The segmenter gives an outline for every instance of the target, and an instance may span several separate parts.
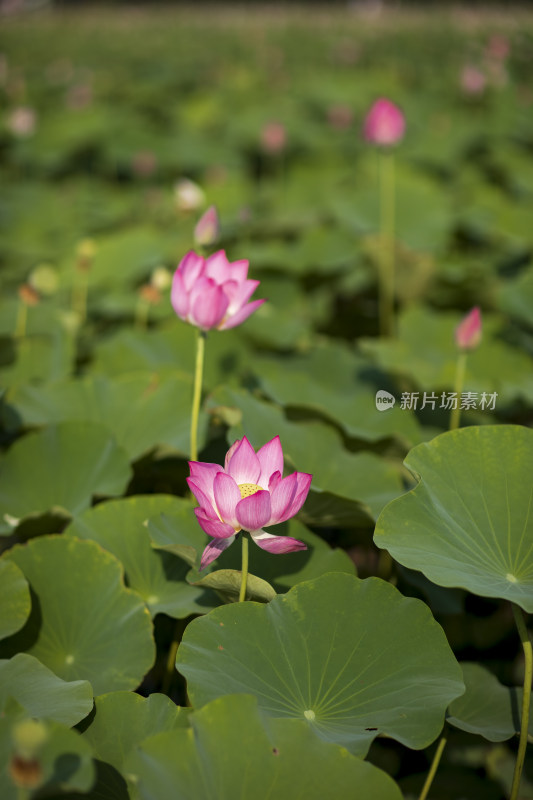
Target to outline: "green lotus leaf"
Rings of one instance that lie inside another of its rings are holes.
[[[119,495],[124,491],[131,477],[128,457],[103,426],[94,423],[67,422],[24,436],[11,447],[2,463],[2,478],[0,490],[0,534],[10,534],[19,521],[27,516],[53,510],[58,511],[66,516],[78,514],[89,506],[94,495]]]
[[[120,691],[101,695],[95,698],[95,714],[88,725],[84,725],[83,736],[90,744],[96,758],[111,765],[119,772],[123,771],[126,759],[134,747],[155,734],[187,726],[188,709],[178,707],[165,695],[155,693],[146,698],[131,692]]]
[[[54,797],[63,796],[63,791],[88,792],[94,784],[95,773],[90,746],[78,732],[53,721],[46,720],[39,723],[39,731],[43,739],[42,744],[35,754],[38,766],[37,770],[32,770],[32,774],[37,783],[37,787],[43,787],[42,797]],[[0,795],[3,800],[18,800],[22,795],[20,788],[15,785],[10,774],[10,764],[13,754],[13,742],[22,725],[28,722],[30,717],[20,708],[0,718]],[[33,791],[31,796],[38,796]]]
[[[161,612],[176,618],[184,618],[192,614],[202,613],[217,604],[214,596],[210,597],[204,588],[189,585],[185,578],[190,568],[181,559],[168,552],[158,552],[152,548],[146,521],[159,512],[171,513],[181,508],[185,500],[168,495],[146,495],[105,502],[87,510],[73,521],[66,531],[66,535],[95,541],[119,559],[123,565],[128,583],[144,600],[153,616]],[[188,511],[199,529],[190,503],[186,503]]]
[[[466,662],[461,664],[466,688],[465,694],[453,701],[449,706],[447,720],[451,724],[464,731],[480,735],[492,742],[501,742],[519,734],[523,691],[521,687],[508,687],[501,684],[495,676],[479,664]],[[529,719],[529,734],[533,737],[533,719]]]
[[[68,334],[62,325],[57,322],[44,333],[32,334],[15,343],[15,358],[14,362],[0,369],[0,381],[3,386],[15,387],[36,381],[58,381],[66,378],[71,374],[75,356],[75,348],[73,336]]]
[[[354,797],[354,786],[358,796],[386,800],[401,800],[401,793],[393,780],[378,768],[351,755],[344,749],[316,738],[307,725],[296,720],[263,718],[255,698],[244,695],[235,695],[215,700],[189,716],[190,728],[161,733],[146,740],[126,761],[126,770],[135,781],[141,800],[165,800],[171,797],[177,800],[208,800],[215,798],[222,800],[253,795],[256,799],[304,797],[310,800],[322,800],[326,797],[345,798]]]
[[[388,383],[386,376],[382,376],[382,386],[375,382],[379,380],[374,374],[372,383],[365,376],[371,369],[369,362],[339,344],[322,344],[311,351],[308,355],[282,360],[262,357],[256,361],[257,378],[267,394],[275,401],[285,406],[308,408],[339,424],[348,435],[363,440],[375,441],[386,437],[395,436],[410,444],[418,443],[423,437],[413,412],[407,409],[401,409],[399,403],[385,411],[377,410],[375,399],[377,389],[386,387]]]
[[[442,631],[423,602],[402,597],[394,587],[376,578],[361,580],[347,574],[335,573],[302,583],[265,605],[248,602],[223,606],[189,623],[177,653],[177,668],[186,677],[192,706],[201,706],[218,696],[239,692],[254,694],[262,711],[273,717],[305,720],[321,739],[343,745],[358,755],[364,755],[376,735],[391,736],[411,748],[423,748],[436,738],[442,727],[447,704],[464,691],[461,672]]]
[[[513,601],[529,612],[533,611],[533,518],[531,514],[531,475],[533,468],[533,430],[518,426],[501,425],[466,428],[443,434],[426,444],[417,445],[408,455],[404,464],[421,479],[415,489],[389,504],[378,519],[374,539],[377,546],[388,550],[395,559],[405,566],[418,570],[435,583],[444,586],[464,588],[476,594]]]
[[[158,445],[166,445],[184,454],[189,452],[190,423],[189,419],[192,391],[192,379],[189,375],[173,374],[168,371],[164,374],[156,374],[148,372],[124,375],[112,380],[102,376],[67,381],[42,387],[27,385],[9,395],[9,400],[21,416],[26,425],[43,425],[75,420],[101,423],[111,432],[120,446],[124,448],[131,460],[135,460]],[[203,414],[200,421],[201,442],[205,435],[206,419]]]
[[[26,653],[19,653],[8,660],[0,660],[0,709],[9,709],[9,699],[12,698],[34,718],[47,718],[71,727],[88,715],[93,706],[93,694],[91,685],[85,680],[71,681],[67,682],[58,677],[35,657]]]
[[[147,525],[152,545],[156,549],[175,554],[192,567],[199,567],[201,554],[209,539],[200,527],[194,514],[192,504],[188,501],[181,498],[176,498],[176,508],[170,513],[160,513],[150,518]]]
[[[122,568],[117,559],[94,542],[62,536],[43,536],[22,546],[16,546],[3,556],[18,565],[28,581],[38,601],[26,626],[17,634],[0,644],[0,653],[10,655],[10,651],[25,650],[37,658],[63,680],[89,680],[96,694],[123,689],[135,689],[153,663],[155,652],[150,615],[140,596],[124,586]]]
[[[228,569],[222,569],[213,571],[202,577],[198,575],[193,579],[190,578],[195,586],[200,586],[212,589],[224,599],[224,602],[237,602],[239,599],[242,577],[242,572],[238,570]],[[261,602],[268,602],[276,596],[276,592],[268,582],[250,573],[247,576],[246,599]]]
[[[1,611],[0,622],[0,640],[16,632],[24,625],[31,611],[31,599],[28,584],[19,568],[13,563],[0,559],[0,607]]]

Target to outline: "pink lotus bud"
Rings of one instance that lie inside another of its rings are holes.
[[[267,533],[262,529],[290,519],[300,510],[307,497],[312,479],[312,474],[295,472],[283,479],[284,457],[278,435],[256,452],[246,437],[235,442],[226,454],[224,467],[213,463],[189,462],[191,476],[186,481],[200,506],[193,510],[201,527],[212,540],[203,551],[200,568],[204,568],[219,556],[221,552],[231,545],[238,533],[244,530],[249,532],[253,541],[264,550],[276,554],[308,549],[304,543],[289,536],[278,536]]]
[[[224,251],[220,250],[206,259],[191,251],[185,255],[174,273],[171,292],[171,303],[177,315],[183,320],[205,331],[212,329],[224,330],[232,328],[240,324],[250,316],[265,300],[248,301],[260,282],[247,279],[249,262],[245,260],[229,262]]]
[[[393,103],[385,98],[379,98],[372,106],[365,119],[364,126],[364,135],[366,140],[375,144],[383,146],[390,146],[396,144],[403,138],[405,131],[405,118],[403,112]]]
[[[476,348],[480,343],[482,334],[481,313],[479,307],[474,307],[466,316],[457,327],[455,333],[455,340],[458,347],[462,350],[471,350]]]
[[[217,240],[219,236],[219,218],[216,208],[212,204],[205,212],[199,220],[195,227],[194,236],[196,243],[201,246],[209,246],[214,244]]]
[[[271,154],[277,154],[281,152],[285,149],[287,139],[286,130],[283,124],[279,122],[273,121],[265,124],[261,132],[261,144],[264,151]]]

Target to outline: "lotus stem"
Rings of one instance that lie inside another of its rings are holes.
[[[241,584],[239,598],[239,602],[245,601],[248,575],[248,540],[247,536],[244,532],[241,534],[242,538],[242,561]]]
[[[441,759],[445,747],[447,742],[447,733],[446,729],[440,740],[436,750],[427,776],[421,792],[419,796],[419,800],[426,800]]]
[[[20,300],[18,307],[15,325],[14,336],[15,338],[21,340],[25,338],[26,332],[28,312],[28,307],[24,301]]]
[[[77,271],[76,282],[73,289],[72,300],[72,310],[75,311],[79,318],[80,325],[85,322],[87,314],[87,303],[89,280],[89,269],[81,269]]]
[[[198,460],[198,424],[202,387],[203,369],[205,346],[206,332],[202,330],[198,330],[197,345],[193,395],[191,419],[190,444],[190,453],[192,462]]]
[[[517,800],[525,756],[528,739],[529,713],[533,671],[533,661],[532,644],[527,629],[521,609],[512,602],[512,607],[513,613],[524,652],[524,677],[521,721],[519,743],[514,772],[511,791],[510,800]]]
[[[461,395],[464,383],[465,374],[466,368],[467,354],[465,351],[461,351],[458,356],[457,360],[456,369],[454,389],[457,401],[455,406],[451,411],[449,431],[459,429],[461,410]]]
[[[395,265],[395,175],[394,153],[380,149],[379,156],[380,196],[380,222],[381,256],[378,274],[379,294],[379,328],[381,337],[393,336],[395,332],[394,315]]]

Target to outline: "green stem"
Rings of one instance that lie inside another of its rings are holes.
[[[18,786],[20,787],[17,787],[17,800],[28,800],[29,796],[29,791],[27,788]]]
[[[441,759],[445,747],[447,742],[447,732],[445,730],[440,740],[436,750],[427,776],[421,792],[419,796],[419,800],[426,800]]]
[[[148,326],[149,315],[150,307],[149,303],[141,297],[137,301],[135,312],[135,327],[141,330],[146,330]]]
[[[380,193],[380,222],[381,256],[379,268],[379,327],[381,336],[393,336],[395,331],[394,316],[395,270],[395,253],[394,249],[395,237],[395,183],[394,154],[380,149],[379,154]]]
[[[456,405],[451,411],[449,430],[455,430],[459,428],[461,409],[461,395],[464,383],[465,373],[466,369],[467,353],[466,351],[461,351],[458,356],[456,368],[454,391],[455,391],[457,400]]]
[[[17,339],[22,339],[25,337],[26,331],[28,312],[28,307],[24,301],[20,299],[17,313],[15,326],[14,337]]]
[[[192,461],[197,461],[198,457],[198,422],[201,398],[204,356],[205,346],[206,332],[202,330],[198,330],[195,372],[191,420],[190,443],[190,453]]]
[[[512,784],[510,800],[517,800],[525,756],[528,738],[529,714],[533,672],[533,661],[532,644],[527,629],[521,609],[512,602],[512,609],[524,652],[524,678],[520,734],[519,743]]]
[[[241,536],[242,538],[242,561],[241,584],[239,598],[239,602],[244,602],[246,595],[248,572],[248,539],[246,533],[242,532]]]
[[[89,279],[89,269],[78,269],[77,279],[73,290],[72,301],[72,308],[78,316],[81,324],[85,323],[87,312],[87,303]]]

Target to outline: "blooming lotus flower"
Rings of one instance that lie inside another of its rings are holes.
[[[265,300],[248,301],[260,282],[247,279],[249,262],[245,260],[229,262],[224,251],[220,250],[206,259],[191,251],[185,255],[174,274],[171,292],[171,302],[176,313],[181,319],[206,331],[215,328],[223,331],[237,326],[249,317]]]
[[[390,146],[395,144],[403,138],[405,131],[405,118],[403,112],[393,103],[387,99],[381,97],[372,106],[365,119],[364,126],[364,135],[366,140],[375,144],[383,146]]]
[[[263,549],[273,553],[284,553],[307,549],[304,543],[288,536],[277,536],[267,533],[262,529],[289,519],[299,511],[308,495],[312,475],[298,471],[282,479],[283,465],[283,454],[279,435],[261,447],[256,454],[246,436],[236,441],[230,448],[226,456],[224,468],[215,463],[189,462],[191,475],[186,482],[201,506],[194,510],[201,528],[213,539],[204,550],[201,561],[200,569],[204,568],[219,556],[235,539],[236,534],[243,530],[248,531],[256,544]]]
[[[479,307],[474,307],[469,313],[461,322],[457,327],[455,333],[455,340],[458,347],[462,350],[469,350],[474,349],[480,344],[482,332],[481,319],[481,313]]]

